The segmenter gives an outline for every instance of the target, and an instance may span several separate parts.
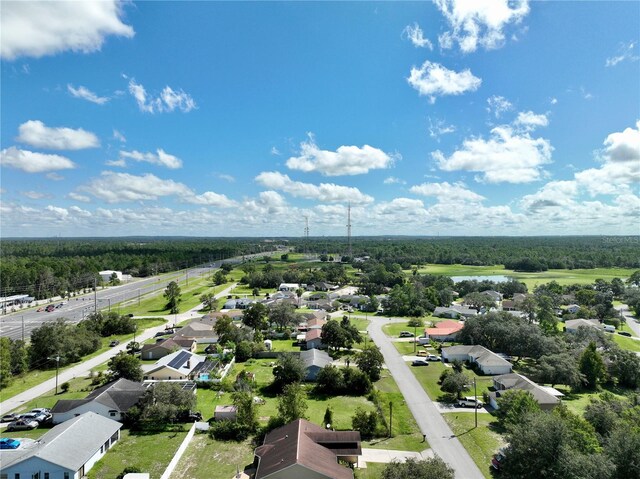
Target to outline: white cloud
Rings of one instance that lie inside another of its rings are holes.
[[[491,137],[487,140],[480,138],[466,139],[463,143],[462,147],[447,158],[442,152],[438,151],[431,154],[443,171],[473,171],[483,173],[476,180],[491,183],[525,183],[540,179],[543,165],[551,162],[551,155],[553,148],[548,140],[541,138],[534,139],[527,133],[515,133],[509,126],[500,126],[491,130]]]
[[[188,196],[184,197],[184,201],[188,203],[218,207],[226,208],[237,207],[238,205],[236,202],[230,199],[225,195],[209,191],[199,195]]]
[[[167,153],[162,149],[157,149],[155,154],[151,152],[147,152],[143,153],[135,150],[131,151],[127,151],[121,150],[119,153],[120,157],[117,163],[114,162],[110,163],[117,166],[126,166],[123,164],[127,159],[139,162],[145,162],[166,167],[170,169],[180,169],[183,165],[182,160],[175,156]]]
[[[469,91],[475,91],[480,87],[482,80],[474,76],[469,69],[458,72],[448,69],[437,63],[426,61],[420,68],[412,67],[408,81],[410,85],[418,91],[420,95],[429,96],[431,102],[434,103],[437,96],[450,95],[459,95]]]
[[[89,196],[84,195],[73,192],[72,192],[68,194],[68,197],[74,200],[83,202],[87,202],[87,203],[91,201]]]
[[[220,173],[216,175],[219,179],[221,179],[230,183],[234,183],[236,180],[234,176],[228,174],[224,174]]]
[[[463,53],[473,52],[480,46],[488,50],[499,48],[504,44],[505,38],[504,30],[510,24],[518,24],[529,12],[528,0],[436,0],[435,2],[452,29],[439,36],[439,41],[441,48],[448,49],[453,47],[456,42]]]
[[[64,180],[64,177],[59,174],[55,172],[50,172],[46,174],[45,177],[53,181],[60,181]]]
[[[575,203],[574,199],[578,193],[578,184],[574,181],[553,181],[548,183],[541,188],[534,194],[526,195],[521,199],[520,204],[523,209],[532,212],[537,212],[546,208],[559,207],[565,208],[572,207]]]
[[[0,165],[22,170],[28,173],[38,173],[66,169],[72,169],[76,166],[72,161],[65,157],[57,155],[39,153],[26,150],[22,150],[15,147],[11,147],[0,152]]]
[[[89,148],[99,147],[100,143],[95,134],[86,131],[82,129],[74,129],[63,127],[47,127],[43,122],[39,121],[29,120],[19,126],[19,134],[17,141],[39,148],[59,150],[77,150]]]
[[[550,103],[553,105],[557,104],[558,102],[557,98],[554,97],[550,99]]]
[[[46,198],[51,198],[52,196],[48,194],[36,191],[25,191],[21,192],[21,194],[26,197],[35,200]]]
[[[484,197],[466,188],[465,184],[459,183],[451,184],[447,182],[443,182],[441,183],[424,183],[419,185],[415,185],[410,188],[410,192],[420,195],[437,198],[439,202],[443,203],[460,202],[478,202],[484,200]]]
[[[532,130],[538,127],[544,127],[548,126],[549,121],[546,114],[536,114],[531,111],[525,112],[519,112],[514,124],[522,127],[528,130]]]
[[[117,140],[122,143],[126,143],[126,137],[119,131],[115,129],[113,131],[113,137],[116,141]]]
[[[57,2],[47,1],[15,1],[2,3],[2,15],[0,15],[0,55],[3,59],[12,60],[21,56],[40,57],[70,50],[76,52],[89,53],[100,49],[107,36],[113,35],[128,38],[134,37],[134,28],[122,22],[122,2],[113,0],[108,1]]]
[[[496,118],[500,118],[502,114],[512,110],[513,106],[506,98],[497,95],[493,95],[487,99],[488,106],[487,110],[490,114],[492,113]]]
[[[177,109],[183,112],[188,112],[196,108],[196,103],[190,95],[182,90],[175,91],[170,87],[166,85],[158,97],[148,96],[144,86],[135,82],[133,78],[129,80],[129,92],[135,98],[139,108],[142,112],[152,113],[171,112]]]
[[[159,178],[152,174],[146,174],[141,176],[137,176],[125,173],[120,173],[104,171],[99,178],[95,178],[86,185],[80,188],[80,190],[110,203],[133,201],[155,200],[161,197],[175,195],[182,197],[190,197],[194,196],[193,192],[185,185],[171,180],[164,180]]]
[[[408,38],[415,47],[424,48],[428,48],[429,50],[433,50],[433,46],[430,40],[424,37],[424,33],[418,24],[414,23],[413,25],[407,25],[402,32],[404,37]]]
[[[622,43],[619,45],[618,54],[612,57],[607,58],[605,64],[606,67],[612,67],[624,61],[634,62],[640,60],[640,56],[635,52],[637,43],[633,42],[629,42],[628,44]]]
[[[102,105],[109,101],[109,97],[101,97],[96,94],[83,86],[79,86],[78,88],[72,87],[74,86],[68,83],[67,88],[70,94],[74,97],[86,100],[97,104]]]
[[[362,147],[352,146],[340,146],[335,152],[319,149],[314,140],[313,136],[309,134],[309,141],[300,143],[300,156],[289,158],[286,162],[287,167],[294,170],[300,170],[306,172],[318,172],[326,176],[355,175],[368,173],[369,170],[389,168],[393,164],[394,158],[381,150],[367,145]]]
[[[114,160],[109,160],[105,161],[105,165],[113,167],[126,167],[127,165],[125,160],[121,158],[122,159]]]
[[[627,128],[621,132],[616,132],[608,135],[604,142],[605,147],[600,154],[603,165],[599,168],[592,168],[576,173],[575,178],[581,186],[585,188],[593,196],[601,194],[612,195],[627,192],[629,185],[640,181],[640,121],[638,121],[635,128]]]
[[[281,153],[278,149],[277,147],[273,146],[270,151],[270,154],[275,156],[279,156]]]
[[[396,177],[391,176],[386,178],[385,178],[383,182],[385,184],[406,184],[406,181],[400,179]]]
[[[354,187],[349,187],[327,183],[322,183],[319,185],[294,181],[287,176],[278,172],[262,172],[256,177],[256,181],[266,187],[271,189],[284,191],[292,196],[326,202],[351,202],[355,204],[365,204],[370,203],[374,200],[371,196],[364,194]]]
[[[456,127],[453,125],[447,125],[444,120],[436,119],[435,122],[429,117],[429,133],[430,137],[439,141],[440,136],[447,134],[450,134],[456,131]]]

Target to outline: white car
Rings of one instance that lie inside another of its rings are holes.
[[[483,406],[483,404],[481,401],[474,397],[464,397],[466,398],[459,399],[457,403],[459,407],[466,407],[479,408]]]

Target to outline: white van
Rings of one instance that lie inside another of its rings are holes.
[[[615,333],[616,330],[614,326],[612,325],[604,324],[603,327],[604,331],[612,333]]]

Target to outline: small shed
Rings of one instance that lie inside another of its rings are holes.
[[[214,413],[214,420],[218,421],[225,420],[235,420],[237,416],[237,407],[233,405],[227,405],[223,406],[216,406]]]

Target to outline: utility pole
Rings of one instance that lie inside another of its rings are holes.
[[[60,356],[58,355],[55,357],[49,357],[48,359],[52,360],[52,359],[56,361],[56,372],[55,391],[55,395],[59,394],[58,393],[58,378],[59,364]]]
[[[392,408],[393,404],[390,400],[389,405],[390,410],[389,427],[389,438],[393,437],[392,436]]]
[[[347,229],[347,233],[348,247],[347,254],[351,259],[352,255],[352,251],[351,234],[351,210],[350,201],[348,204],[348,214]]]
[[[22,340],[24,344],[25,338],[24,319],[24,316],[21,317],[22,331]]]
[[[478,406],[476,402],[475,408],[475,426],[477,429],[478,425]],[[476,379],[474,376],[474,396],[476,397],[476,401],[477,401],[477,390]]]
[[[95,277],[94,278],[94,314],[97,314],[97,281]]]
[[[138,289],[138,306],[140,306],[140,289]]]
[[[304,251],[305,257],[308,255],[309,251],[309,229],[308,216],[305,216],[305,220],[304,237],[305,235]]]

